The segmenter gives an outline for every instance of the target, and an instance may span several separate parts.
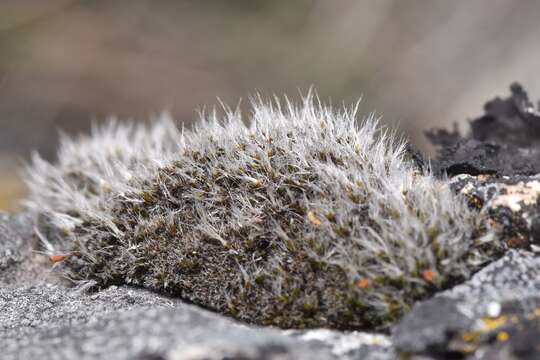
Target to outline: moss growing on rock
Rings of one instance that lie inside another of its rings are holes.
[[[372,116],[357,125],[356,108],[336,111],[307,97],[301,105],[255,102],[249,126],[245,126],[238,112],[229,112],[223,121],[213,115],[201,121],[193,131],[180,131],[165,118],[151,126],[111,124],[95,131],[91,137],[63,140],[57,164],[49,164],[36,156],[28,174],[29,198],[27,204],[50,238],[55,238],[58,249],[71,254],[62,266],[73,280],[94,280],[98,286],[120,283],[133,284],[180,296],[190,301],[249,322],[291,328],[326,326],[337,328],[384,327],[399,317],[416,301],[455,281],[466,278],[495,253],[497,247],[481,225],[481,214],[468,209],[463,200],[455,196],[445,183],[417,169],[407,157],[404,143],[397,140],[395,135],[379,128]]]

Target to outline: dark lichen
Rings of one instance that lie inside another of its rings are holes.
[[[426,133],[431,142],[439,148],[438,157],[431,162],[436,173],[445,173],[451,176],[465,174],[476,176],[481,174],[496,175],[531,175],[540,173],[540,113],[529,100],[528,95],[519,84],[515,83],[510,87],[511,96],[504,99],[498,97],[486,103],[484,107],[485,114],[475,119],[470,122],[470,131],[464,136],[458,131],[456,124],[452,131],[441,129],[432,129]]]

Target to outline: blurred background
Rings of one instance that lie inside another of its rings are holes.
[[[456,120],[464,130],[467,120],[482,113],[482,103],[496,95],[506,95],[511,81],[521,81],[534,99],[540,96],[540,79],[537,74],[540,61],[539,28],[540,2],[507,0],[448,1],[444,0],[230,0],[0,0],[0,209],[15,210],[24,191],[19,179],[20,167],[33,149],[53,160],[59,129],[72,133],[87,132],[92,121],[101,121],[111,114],[126,120],[144,120],[164,110],[172,112],[178,121],[191,122],[197,117],[195,110],[216,105],[218,97],[232,106],[257,91],[267,95],[288,93],[295,95],[313,85],[322,97],[337,105],[363,98],[361,109],[364,114],[375,110],[387,124],[398,125],[417,147],[425,151],[431,150],[423,136],[423,130],[433,126],[450,126]]]

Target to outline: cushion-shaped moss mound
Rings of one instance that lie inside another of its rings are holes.
[[[92,280],[99,286],[121,283],[134,284],[179,296],[201,305],[252,323],[299,328],[321,326],[340,328],[385,327],[409,309],[414,302],[433,294],[436,290],[467,277],[495,253],[493,238],[481,225],[481,214],[468,209],[444,182],[419,169],[408,158],[405,146],[394,134],[380,129],[372,116],[357,124],[356,107],[337,111],[307,97],[301,105],[255,102],[248,127],[237,112],[229,112],[222,121],[214,115],[202,120],[193,130],[179,130],[170,120],[162,119],[150,126],[110,124],[95,130],[90,137],[63,139],[57,162],[52,165],[36,156],[27,176],[29,195],[27,203],[41,227],[60,252],[70,254],[62,267],[73,280]]]

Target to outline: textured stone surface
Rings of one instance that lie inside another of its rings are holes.
[[[25,246],[23,239],[28,237],[28,223],[25,224],[24,216],[12,216],[0,213],[0,271],[5,271],[18,265],[25,259],[28,247]]]
[[[486,103],[484,107],[485,113],[470,122],[470,131],[463,136],[456,127],[451,131],[443,129],[434,129],[427,132],[427,136],[438,149],[438,155],[431,163],[435,174],[452,176],[450,183],[452,187],[467,198],[471,207],[484,210],[491,220],[493,225],[502,231],[502,237],[509,247],[536,250],[540,249],[540,213],[539,209],[540,181],[540,111],[532,105],[527,94],[519,84],[514,84],[510,87],[511,95],[506,98],[496,98]]]
[[[436,173],[446,173],[451,176],[462,174],[477,175],[484,174],[511,175],[531,175],[540,173],[540,113],[530,102],[527,94],[519,84],[513,84],[510,89],[512,94],[508,97],[503,99],[497,97],[484,105],[485,114],[471,121],[469,133],[464,136],[458,131],[457,126],[451,131],[443,129],[434,129],[427,132],[428,137],[434,145],[439,146],[439,153],[437,158],[433,160],[432,165]]]
[[[174,299],[169,299],[141,289],[113,287],[96,294],[90,295],[56,285],[36,285],[26,287],[1,289],[0,296],[0,345],[3,350],[2,359],[195,359],[316,359],[355,358],[360,355],[375,359],[390,358],[389,340],[385,337],[358,333],[344,334],[325,330],[287,333],[275,329],[246,326],[229,319]]]
[[[41,280],[48,279],[52,282],[58,282],[57,278],[51,276],[50,266],[47,262],[47,258],[41,254],[36,249],[40,247],[37,245],[38,239],[34,236],[32,223],[28,215],[23,214],[15,215],[9,215],[0,213],[0,286],[30,282]]]
[[[452,355],[477,359],[494,359],[494,353],[501,353],[509,359],[536,358],[540,357],[540,332],[538,328],[540,316],[540,259],[530,252],[510,250],[503,258],[489,265],[478,273],[469,281],[437,295],[433,298],[415,306],[413,310],[402,319],[393,331],[393,344],[401,354],[422,354],[437,358],[445,358]]]
[[[466,198],[470,206],[485,211],[490,220],[491,224],[510,248],[521,248],[536,251],[540,250],[540,207],[538,206],[540,198],[540,176],[498,176],[486,175],[472,176],[463,174],[454,177],[450,181],[451,187]]]

